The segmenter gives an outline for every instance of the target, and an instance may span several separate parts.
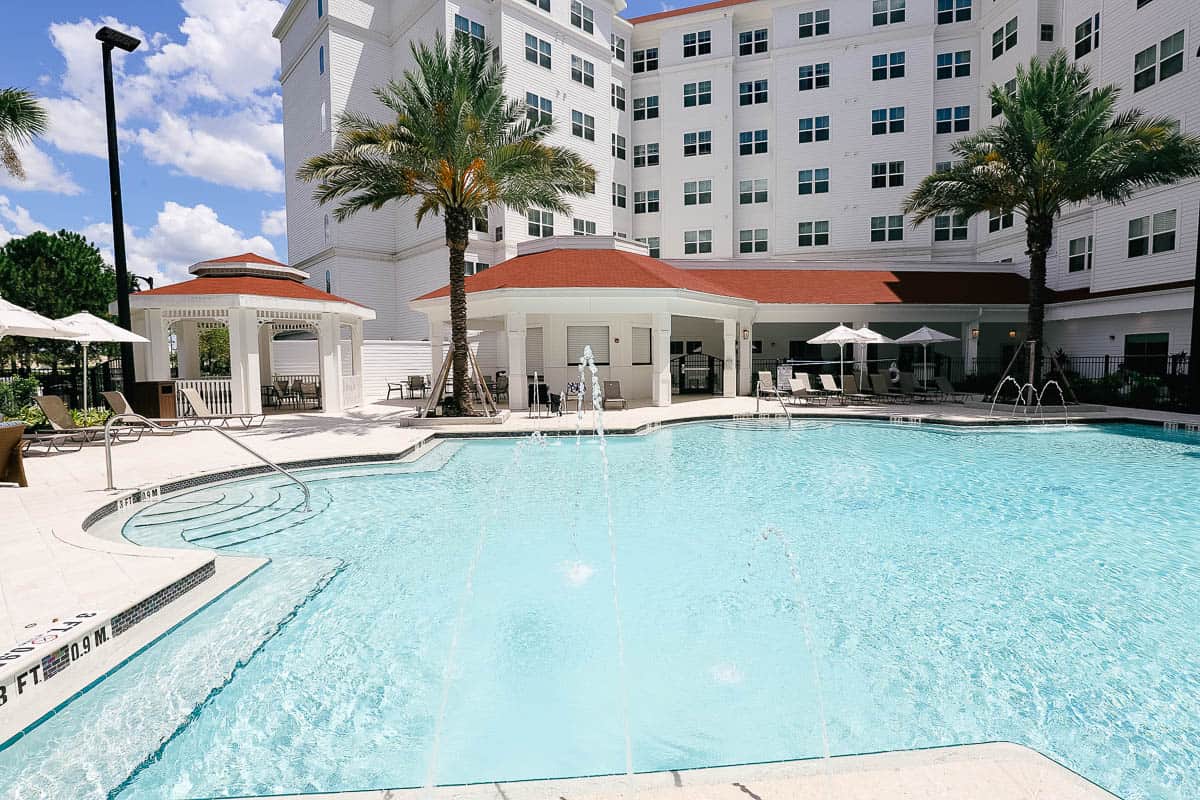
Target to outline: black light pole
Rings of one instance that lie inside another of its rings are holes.
[[[121,327],[131,331],[131,319],[129,303],[130,287],[126,261],[115,108],[111,53],[114,47],[130,52],[134,51],[141,43],[139,39],[105,26],[96,33],[96,38],[102,45],[111,200],[113,224],[114,256],[116,274],[118,321]],[[132,343],[121,343],[122,387],[125,392],[131,392],[136,379]]]
[[[1193,293],[1193,302],[1191,326],[1191,340],[1188,364],[1189,398],[1189,410],[1195,413],[1200,413],[1200,221],[1197,229],[1198,235]]]

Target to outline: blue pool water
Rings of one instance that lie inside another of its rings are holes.
[[[281,531],[273,510],[295,504],[277,479],[261,479],[146,508],[126,524],[124,535],[153,545],[182,536],[273,559],[268,566],[0,755],[0,788],[12,797],[172,798],[354,789],[614,773],[667,769],[998,740],[1032,746],[1125,798],[1196,798],[1200,791],[1200,438],[1129,428],[980,431],[842,423],[805,423],[792,430],[696,424],[609,440],[612,510],[611,539],[595,439],[445,443],[414,465],[313,472],[317,513]],[[217,503],[189,521],[188,504]]]

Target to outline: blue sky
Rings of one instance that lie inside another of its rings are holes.
[[[43,98],[52,119],[49,133],[21,154],[29,178],[22,183],[0,173],[0,242],[37,230],[66,228],[84,233],[108,254],[112,241],[103,117],[100,47],[93,34],[104,23],[132,33],[144,41],[134,54],[115,53],[127,249],[132,272],[177,281],[194,261],[250,250],[286,260],[278,44],[269,33],[285,7],[283,0],[55,0],[11,4],[5,21],[5,75],[0,84],[29,88]],[[630,0],[627,17],[696,3]]]

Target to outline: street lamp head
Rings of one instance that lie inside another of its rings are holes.
[[[132,52],[140,46],[141,41],[134,37],[106,26],[100,29],[96,34],[96,39],[102,42],[106,47],[116,47],[127,52]]]

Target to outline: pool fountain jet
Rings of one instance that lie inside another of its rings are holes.
[[[997,387],[989,410],[988,419],[992,419],[994,410],[1000,393],[1006,383],[1010,382],[1017,387],[1017,396],[1010,412],[1010,418],[1014,417],[1019,406],[1024,405],[1026,415],[1032,414],[1033,418],[1045,421],[1042,401],[1048,389],[1053,386],[1060,396],[1060,404],[1063,410],[1063,425],[1069,424],[1069,419],[1065,395],[1060,384],[1054,379],[1047,380],[1040,391],[1031,383],[1021,384],[1010,375],[1004,378]],[[1025,400],[1025,394],[1027,389],[1032,400]]]

